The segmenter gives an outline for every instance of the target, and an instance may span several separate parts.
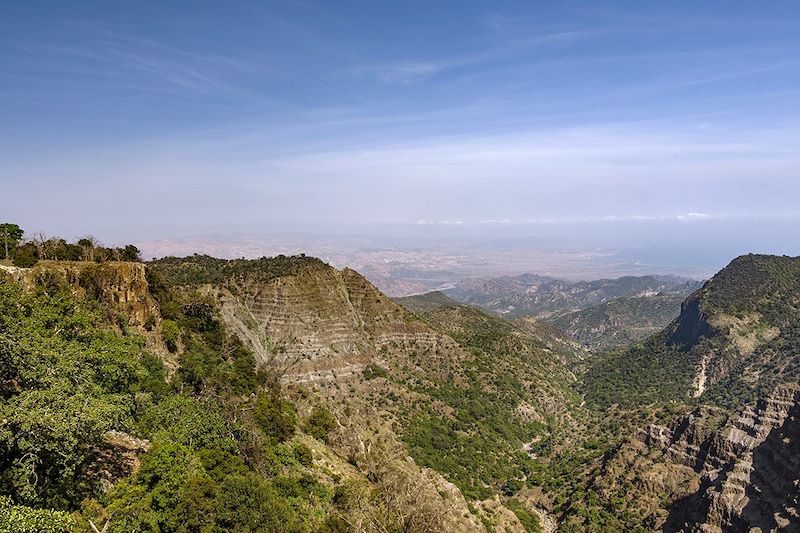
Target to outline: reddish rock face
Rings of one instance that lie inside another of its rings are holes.
[[[114,329],[132,328],[145,338],[148,350],[162,358],[169,373],[177,368],[177,360],[175,355],[169,353],[164,344],[161,332],[161,316],[159,306],[150,293],[145,273],[145,264],[137,262],[106,262],[100,263],[77,261],[40,261],[36,266],[28,269],[5,267],[2,272],[17,282],[26,290],[42,290],[50,292],[66,289],[76,296],[90,298],[107,305],[114,316],[107,326]]]

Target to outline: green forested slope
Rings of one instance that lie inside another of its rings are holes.
[[[584,378],[586,398],[602,406],[613,404],[636,405],[662,401],[686,401],[702,393],[704,399],[725,407],[736,407],[753,400],[780,383],[796,380],[800,363],[797,358],[798,332],[800,325],[800,258],[746,254],[734,260],[685,301],[681,315],[661,333],[642,344],[596,357]]]
[[[677,294],[658,294],[650,296],[624,297],[612,299],[601,304],[553,318],[553,323],[572,338],[580,342],[593,352],[608,351],[624,347],[631,344],[642,341],[659,332],[678,316],[685,296]]]
[[[131,331],[115,332],[107,320],[111,311],[97,301],[74,297],[68,292],[24,292],[18,284],[0,278],[0,479],[2,531],[87,531],[90,520],[101,528],[108,519],[110,532],[151,531],[336,531],[344,529],[349,506],[359,501],[359,511],[382,519],[387,528],[401,518],[378,508],[384,502],[366,480],[355,474],[346,478],[316,467],[312,461],[319,453],[326,454],[324,442],[335,421],[322,405],[303,418],[283,396],[273,375],[256,367],[252,355],[222,329],[213,305],[197,293],[176,292],[163,282],[156,293],[163,308],[169,309],[183,348],[178,372],[167,381],[162,362],[144,349],[144,341]]]

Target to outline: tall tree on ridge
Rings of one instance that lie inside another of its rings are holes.
[[[8,223],[0,224],[0,241],[2,241],[4,249],[4,259],[9,259],[9,248],[13,248],[16,247],[23,236],[25,232],[16,224]]]

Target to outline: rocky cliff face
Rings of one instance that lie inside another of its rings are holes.
[[[702,440],[694,436],[681,434],[706,421],[702,417],[693,423],[688,422],[650,442],[660,450],[667,444],[667,456],[685,464],[689,462],[699,476],[699,486],[697,490],[674,503],[664,527],[665,531],[800,531],[800,417],[800,389],[795,386],[783,386],[777,388],[769,397],[742,411],[721,428]]]
[[[144,264],[131,262],[109,262],[101,263],[70,261],[42,261],[32,268],[4,268],[9,275],[27,290],[41,289],[49,291],[67,288],[74,294],[81,297],[87,297],[113,306],[125,314],[126,324],[133,327],[143,328],[150,322],[157,320],[159,316],[157,304],[149,294]]]
[[[338,271],[327,265],[310,263],[290,275],[276,277],[266,281],[248,277],[232,279],[223,284],[205,288],[219,298],[224,323],[248,344],[261,361],[274,363],[281,367],[288,381],[304,381],[345,376],[360,372],[370,362],[385,364],[385,359],[413,349],[425,349],[449,358],[462,353],[452,340],[432,330],[382,294],[358,273],[348,269]]]
[[[174,369],[176,363],[164,345],[161,334],[161,317],[158,304],[150,294],[147,280],[145,276],[145,264],[136,262],[108,262],[100,263],[77,261],[41,261],[31,268],[0,267],[5,274],[18,283],[26,290],[41,290],[52,292],[66,289],[76,296],[96,301],[106,306],[109,313],[109,326],[118,330],[132,328],[146,339],[148,349],[163,358],[169,369]]]
[[[371,479],[380,479],[383,471],[416,471],[413,490],[399,486],[398,498],[418,498],[439,503],[445,524],[432,530],[474,531],[484,529],[475,512],[510,531],[524,531],[518,516],[498,502],[481,507],[476,502],[502,487],[508,477],[520,478],[524,462],[528,462],[523,446],[559,419],[572,423],[572,410],[579,410],[580,399],[570,387],[575,379],[562,366],[554,349],[522,330],[473,308],[465,307],[463,312],[416,316],[383,295],[361,275],[349,268],[339,271],[315,259],[300,256],[225,261],[203,256],[167,258],[148,265],[188,296],[208,297],[217,304],[226,329],[245,341],[259,359],[282,373],[285,392],[293,399],[301,419],[308,417],[315,405],[323,404],[335,414],[340,427],[328,437],[335,453]],[[440,446],[456,458],[446,462],[433,461],[429,452]],[[539,453],[567,445],[566,430]],[[474,481],[479,472],[490,472],[486,480]],[[472,438],[479,439],[481,453],[472,448]],[[480,422],[480,436],[469,437]],[[472,512],[464,499],[465,493],[472,501]],[[439,429],[465,426],[462,431]],[[389,465],[375,469],[375,461]],[[479,419],[492,416],[491,424]]]
[[[633,399],[633,406],[662,401],[674,406],[684,402],[699,406],[669,425],[650,425],[609,455],[592,474],[594,489],[629,513],[629,526],[670,531],[714,532],[731,531],[800,531],[800,385],[800,258],[752,255],[737,258],[685,301],[680,317],[660,334],[641,345],[619,353],[600,356],[589,372],[587,395],[594,393],[608,404]]]
[[[702,296],[702,291],[698,290],[689,296],[681,305],[681,310],[678,318],[668,329],[667,343],[670,344],[690,347],[697,343],[702,337],[713,337],[716,333],[708,322],[708,317],[705,312],[701,310]]]
[[[668,426],[650,425],[612,454],[595,473],[595,487],[600,494],[610,498],[625,486],[629,500],[626,506],[646,515],[640,524],[653,530],[714,533],[726,531],[800,531],[800,387],[792,385],[777,387],[771,395],[733,415],[720,408],[700,407]]]

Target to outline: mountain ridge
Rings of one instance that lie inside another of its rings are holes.
[[[496,278],[475,278],[459,281],[454,287],[443,290],[446,295],[463,303],[475,304],[494,313],[514,317],[529,315],[545,318],[576,311],[622,296],[643,296],[661,293],[688,294],[700,285],[700,282],[667,276],[624,276],[620,278],[573,282],[551,277],[532,274],[522,274],[517,276],[508,276]]]
[[[170,532],[180,506],[149,499],[149,473],[168,466],[167,456],[187,457],[186,487],[205,482],[210,494],[226,494],[246,474],[218,472],[203,446],[211,445],[230,462],[245,461],[247,482],[268,494],[289,494],[281,509],[293,531],[323,530],[342,519],[368,532],[375,517],[410,531],[539,531],[541,523],[571,531],[704,527],[787,526],[799,510],[790,491],[799,473],[791,459],[798,439],[796,383],[800,374],[800,257],[741,256],[686,299],[680,316],[658,334],[631,348],[591,355],[543,320],[528,316],[510,321],[435,293],[391,301],[358,273],[303,256],[226,261],[199,255],[146,263],[42,263],[31,269],[16,269],[0,280],[14,338],[34,337],[36,343],[0,342],[0,355],[13,363],[12,376],[1,381],[4,403],[43,397],[29,412],[60,408],[48,381],[104,401],[125,398],[130,412],[97,422],[105,432],[91,437],[103,461],[91,454],[75,463],[78,475],[95,476],[120,456],[125,467],[113,476],[97,477],[80,497],[93,503],[67,506],[81,520],[110,520],[115,533],[142,519],[136,505],[150,505],[154,523]],[[92,358],[102,362],[85,379],[113,381],[112,396],[103,396],[106,385],[61,379],[47,364],[89,369]],[[62,305],[87,306],[103,321],[72,321],[68,312],[38,319]],[[161,364],[175,362],[172,372],[160,371],[141,336],[150,333],[164,345]],[[0,405],[13,424],[34,423],[13,403]],[[86,355],[71,346],[57,357],[39,347],[83,341]],[[25,442],[25,432],[0,431],[0,447],[10,438]],[[41,505],[20,495],[32,489],[15,478],[22,503]],[[37,318],[29,324],[15,318],[28,307]],[[94,353],[94,337],[117,348]],[[212,520],[226,525],[225,505],[221,503]],[[56,470],[36,470],[45,488]],[[25,390],[35,370],[42,390]],[[29,464],[24,461],[0,468],[0,476]],[[143,303],[156,318],[139,313]],[[169,498],[190,497],[178,489]]]
[[[768,390],[780,380],[797,375],[795,348],[800,320],[800,257],[774,256],[749,254],[735,259],[685,300],[680,315],[664,330],[641,345],[607,355],[597,360],[594,373],[589,374],[589,389],[596,389],[600,382],[592,382],[592,376],[614,375],[612,367],[628,367],[633,364],[639,370],[615,393],[618,399],[642,386],[650,371],[659,376],[659,368],[666,360],[677,364],[674,376],[665,376],[660,387],[652,388],[651,398],[678,399],[691,395],[711,394],[716,402],[731,405],[736,404],[735,394],[746,394],[749,399]],[[772,359],[789,356],[789,360],[775,367]],[[609,396],[603,402],[613,401]]]

